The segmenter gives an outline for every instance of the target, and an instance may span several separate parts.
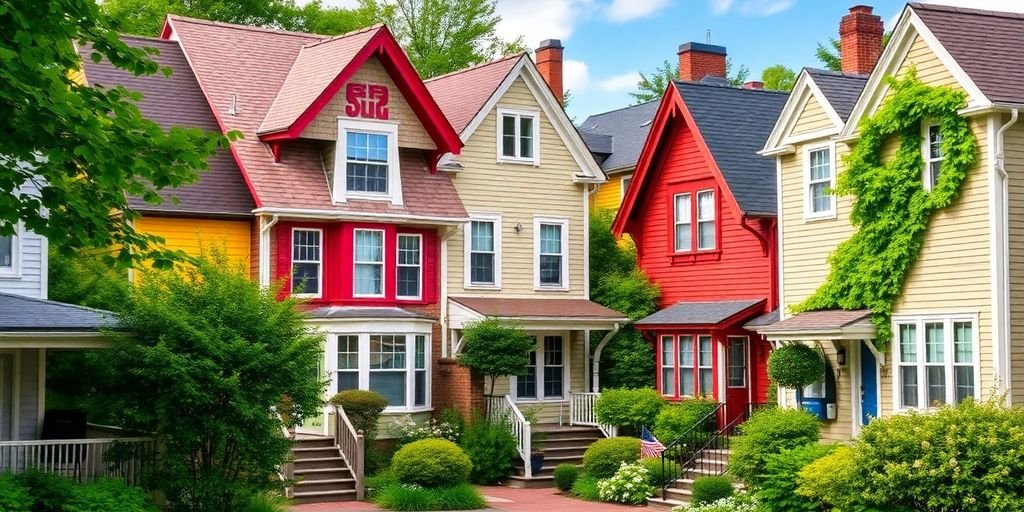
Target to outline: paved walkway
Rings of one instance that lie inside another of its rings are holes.
[[[497,486],[488,486],[479,488],[490,506],[489,511],[543,512],[556,511],[562,512],[575,511],[598,512],[622,512],[636,507],[603,503],[588,502],[561,495],[554,489],[520,489]],[[361,512],[382,510],[373,504],[364,502],[339,502],[337,503],[323,503],[299,505],[292,508],[292,512]]]

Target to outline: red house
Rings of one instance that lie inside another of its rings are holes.
[[[744,326],[763,321],[777,307],[776,284],[776,172],[774,162],[757,155],[788,98],[785,93],[764,90],[756,81],[737,88],[725,81],[725,47],[688,42],[680,47],[680,79],[667,88],[613,227],[616,236],[628,232],[636,243],[640,267],[662,288],[660,311],[635,323],[656,346],[658,388],[670,401],[705,395],[725,403],[729,421],[742,417],[752,403],[766,402],[768,385],[765,367],[769,346],[762,337]]]

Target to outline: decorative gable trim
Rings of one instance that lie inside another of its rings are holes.
[[[842,130],[845,124],[813,79],[812,75],[804,68],[800,74],[796,83],[764,147],[758,154],[765,156],[790,153],[796,150],[791,144],[837,134]],[[797,136],[791,135],[811,98],[815,98],[825,110],[833,125],[830,129],[801,134]]]
[[[920,36],[944,66],[968,94],[967,108],[972,109],[988,107],[992,104],[963,69],[942,45],[910,5],[904,9],[878,62],[872,72],[846,124],[839,136],[842,139],[855,137],[861,119],[869,116],[879,108],[889,88],[884,78],[892,75],[906,59],[915,36]]]

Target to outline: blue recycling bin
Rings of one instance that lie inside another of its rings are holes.
[[[801,408],[813,414],[823,421],[827,419],[826,398],[821,398],[803,397],[800,403]]]

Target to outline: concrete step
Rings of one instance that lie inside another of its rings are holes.
[[[342,457],[338,456],[332,457],[310,458],[294,461],[294,468],[296,471],[310,469],[347,469],[346,463]]]
[[[355,490],[355,480],[350,478],[341,478],[339,479],[329,479],[306,481],[300,481],[295,484],[294,489],[296,493],[351,490]]]
[[[520,475],[511,475],[502,480],[502,484],[508,487],[525,489],[526,488],[554,488],[554,483],[553,476],[549,475],[543,476],[535,476],[531,479],[527,479]]]
[[[294,492],[292,502],[296,504],[317,503],[347,501],[356,501],[356,489],[350,490],[323,491],[305,492]]]
[[[647,499],[648,508],[655,510],[670,510],[676,507],[689,504],[678,500],[670,498],[668,499],[661,499],[660,494],[656,497],[652,497]]]
[[[330,467],[332,468],[308,469],[300,469],[294,471],[295,480],[312,481],[330,479],[351,478],[351,473],[348,468]]]

